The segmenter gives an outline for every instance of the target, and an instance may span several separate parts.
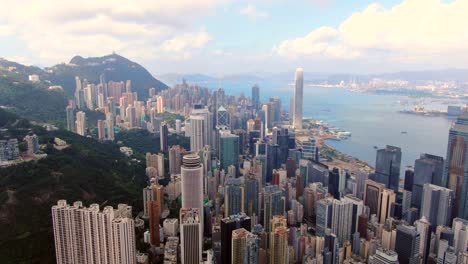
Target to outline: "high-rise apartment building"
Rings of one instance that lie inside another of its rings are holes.
[[[75,121],[74,108],[70,105],[69,104],[66,108],[67,126],[67,130],[73,132],[75,132]]]
[[[76,133],[82,136],[85,136],[86,134],[86,116],[85,112],[81,111],[80,111],[76,113]]]
[[[257,235],[252,234],[244,228],[240,228],[232,231],[232,241],[231,254],[232,258],[231,263],[234,264],[246,264],[244,263],[253,264],[259,264],[259,244],[260,240]]]
[[[251,219],[245,214],[240,214],[236,215],[232,215],[221,220],[221,263],[231,263],[232,257],[232,239],[233,231],[237,229],[243,228],[250,232],[251,228]]]
[[[228,217],[232,215],[239,214],[245,212],[244,207],[244,187],[242,184],[240,179],[238,178],[229,177],[226,182],[224,189],[225,199],[224,198],[225,210],[225,217]]]
[[[67,204],[66,200],[60,200],[52,208],[52,215],[57,263],[65,264],[86,263],[115,263],[134,264],[136,260],[135,235],[134,222],[131,216],[131,207],[121,204],[116,210],[107,205],[101,212],[98,204],[93,204],[88,208],[84,207],[80,201],[76,202],[72,205]]]

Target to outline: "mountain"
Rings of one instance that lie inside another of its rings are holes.
[[[108,55],[101,57],[96,57],[84,58],[80,56],[74,56],[68,64],[59,64],[49,68],[45,68],[46,74],[44,77],[54,83],[62,86],[68,95],[73,95],[75,88],[75,77],[78,76],[82,79],[86,79],[92,83],[99,83],[101,74],[104,74],[106,81],[121,81],[132,80],[132,90],[138,92],[139,98],[148,98],[148,89],[155,87],[157,92],[168,88],[168,86],[155,78],[142,66],[128,59],[114,53],[115,54]]]
[[[49,132],[5,111],[0,108],[0,118],[5,117],[8,121],[4,121],[0,134],[10,137],[16,137],[19,141],[31,130],[39,136],[42,152],[46,153],[47,157],[39,160],[31,161],[0,169],[0,263],[55,263],[54,244],[50,209],[60,199],[66,199],[69,203],[80,199],[86,205],[97,202],[102,207],[106,205],[111,205],[115,207],[118,203],[126,203],[132,205],[134,214],[142,210],[141,191],[146,184],[146,178],[143,164],[132,161],[120,153],[118,144],[110,142],[102,143],[90,138],[83,137],[62,130]],[[62,150],[58,150],[53,147],[53,137],[58,137],[66,141],[70,146]],[[13,120],[23,120],[17,123]]]

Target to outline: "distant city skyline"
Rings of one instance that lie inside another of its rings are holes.
[[[129,1],[107,2],[84,1],[65,5],[48,1],[24,1],[8,4],[9,8],[0,11],[0,37],[1,57],[29,65],[49,66],[68,61],[75,55],[86,57],[101,56],[115,52],[140,63],[146,67],[155,75],[171,73],[200,73],[212,75],[251,73],[280,73],[293,71],[297,66],[302,66],[309,72],[322,72],[377,73],[404,70],[421,70],[451,68],[468,68],[467,49],[468,17],[468,2],[464,0],[388,0],[370,1],[318,0],[298,1],[293,5],[285,1],[218,1],[210,0],[192,1],[180,0],[133,3]]]

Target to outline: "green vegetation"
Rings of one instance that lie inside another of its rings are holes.
[[[0,105],[4,106],[21,117],[40,122],[48,122],[54,124],[62,123],[66,118],[65,108],[67,104],[67,99],[64,93],[60,91],[48,91],[44,85],[23,81],[16,81],[13,79],[0,77]]]
[[[179,120],[183,121],[185,120],[184,116],[181,115],[176,113],[169,112],[165,111],[167,112],[159,113],[157,115],[158,117],[162,117],[170,126],[175,127],[175,120],[179,119]]]
[[[48,155],[46,159],[24,163],[19,165],[0,169],[0,258],[2,263],[55,263],[53,236],[50,209],[60,199],[67,199],[68,203],[79,199],[86,205],[93,203],[115,206],[119,203],[127,203],[133,206],[135,214],[142,208],[141,189],[147,184],[143,164],[132,162],[121,154],[117,145],[111,142],[101,143],[93,139],[83,137],[64,131],[48,132],[36,126],[22,129],[24,132],[31,129],[40,137],[40,143],[47,146],[44,150]],[[54,137],[59,137],[72,145],[61,151],[54,149],[52,143]]]
[[[147,152],[156,153],[160,152],[160,141],[159,134],[152,134],[146,130],[138,129],[132,129],[134,130],[121,131],[115,135],[115,142],[121,141],[123,145],[132,148],[134,152],[136,158],[140,159],[144,159],[144,156]],[[174,134],[170,134],[168,138],[168,146],[176,145],[180,145],[186,149],[190,149],[190,141],[188,137],[183,136]]]

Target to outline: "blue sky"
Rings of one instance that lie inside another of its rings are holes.
[[[231,0],[175,0],[171,1],[121,0],[85,0],[75,3],[70,1],[46,0],[8,2],[0,0],[0,4],[10,8],[0,10],[0,56],[23,63],[47,66],[69,61],[74,55],[91,56],[101,56],[114,51],[144,65],[155,75],[170,73],[201,73],[221,76],[233,74],[280,73],[293,71],[298,66],[304,67],[306,72],[327,72],[370,73],[405,70],[416,70],[450,68],[468,68],[468,0],[355,0],[261,0],[257,1]]]

